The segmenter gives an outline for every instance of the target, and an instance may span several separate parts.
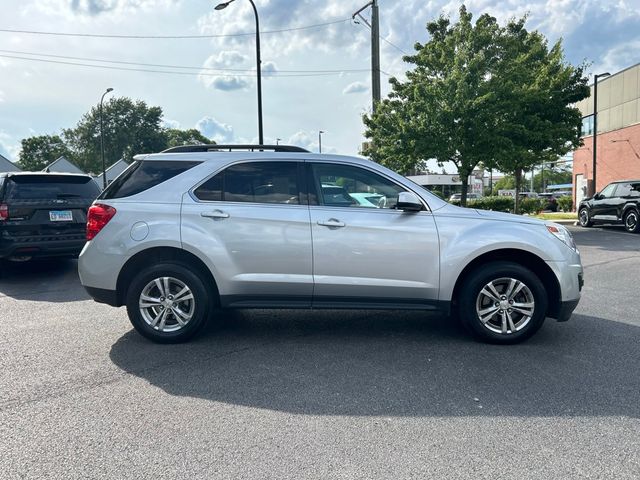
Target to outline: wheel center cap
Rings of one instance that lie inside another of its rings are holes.
[[[500,309],[505,310],[509,309],[511,306],[508,301],[509,300],[501,300],[500,303]]]
[[[165,299],[162,303],[165,307],[169,308],[169,307],[173,306],[174,301],[167,299]]]

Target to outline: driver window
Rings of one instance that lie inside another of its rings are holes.
[[[610,184],[601,191],[600,195],[605,198],[609,198],[613,196],[613,193],[616,187],[616,184]]]
[[[364,169],[351,166],[335,164],[312,164],[315,187],[319,194],[319,204],[328,206],[363,208],[394,209],[397,203],[398,194],[406,190],[389,180],[379,175]]]

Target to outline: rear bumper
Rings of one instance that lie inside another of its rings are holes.
[[[0,239],[0,258],[16,256],[50,257],[61,256],[70,256],[77,257],[80,253],[85,243],[85,238],[80,238],[72,240],[66,239],[62,240],[48,239],[41,239],[37,237],[30,237],[28,238],[23,238],[17,241],[13,240]]]
[[[119,304],[117,292],[113,290],[109,290],[85,286],[84,288],[87,292],[96,302],[101,303],[107,304],[111,306],[117,307],[122,306]]]

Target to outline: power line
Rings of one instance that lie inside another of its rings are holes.
[[[212,76],[210,77],[225,76],[223,74],[196,72],[187,72],[149,69],[120,67],[109,65],[97,65],[56,60],[52,60],[37,58],[32,58],[13,55],[0,54],[0,58],[6,58],[55,64],[86,67],[112,70],[141,72],[193,76]],[[288,73],[282,74],[267,72],[263,72],[263,75],[273,78],[292,77],[312,77],[329,76],[344,73],[342,72],[328,72],[306,73]],[[255,77],[255,74],[239,74],[235,73],[231,76],[240,77]]]
[[[106,34],[75,33],[64,32],[42,31],[7,29],[0,29],[0,32],[11,33],[37,35],[79,37],[102,38],[133,39],[202,39],[221,38],[251,36],[255,35],[255,32],[247,32],[232,34],[194,35],[128,35]],[[289,32],[323,27],[347,22],[351,20],[349,18],[328,22],[304,26],[281,29],[260,31],[260,35]]]
[[[61,55],[30,52],[7,50],[0,49],[0,53],[22,56],[25,55],[70,60],[85,61],[137,66],[182,69],[202,71],[231,72],[251,72],[251,69],[216,68],[189,66],[180,65],[162,64],[144,63],[104,59],[100,59],[87,57],[78,57]],[[277,73],[332,73],[336,74],[341,73],[345,73],[368,72],[368,69],[333,69],[331,70],[278,70]]]
[[[383,40],[383,41],[391,46],[397,50],[405,55],[410,55],[406,51],[396,45],[382,36],[379,37]]]

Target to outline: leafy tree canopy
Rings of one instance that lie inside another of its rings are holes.
[[[500,26],[494,17],[484,14],[474,23],[464,4],[460,9],[459,22],[452,24],[449,18],[442,16],[426,25],[430,38],[426,44],[415,44],[416,53],[403,59],[414,67],[408,72],[406,81],[391,78],[392,91],[388,98],[379,103],[374,114],[364,116],[367,137],[371,140],[364,152],[377,161],[405,174],[424,159],[436,159],[440,164],[449,161],[454,163],[463,182],[462,205],[466,205],[467,178],[480,161],[487,167],[514,174],[518,183],[523,169],[565,153],[579,143],[580,112],[571,105],[589,95],[587,80],[583,75],[584,66],[574,67],[565,63],[560,42],[549,49],[545,38],[538,32],[528,32],[524,27],[526,18],[511,21],[505,26]]]
[[[164,133],[166,137],[166,146],[167,148],[184,145],[205,144],[211,144],[216,143],[203,135],[199,130],[195,129],[182,130],[178,129],[166,129]]]
[[[40,136],[35,136],[28,138],[22,140],[18,163],[21,168],[26,171],[39,171],[45,168],[48,164],[62,156],[69,158],[71,157],[70,151],[62,139],[57,135],[44,135]]]

